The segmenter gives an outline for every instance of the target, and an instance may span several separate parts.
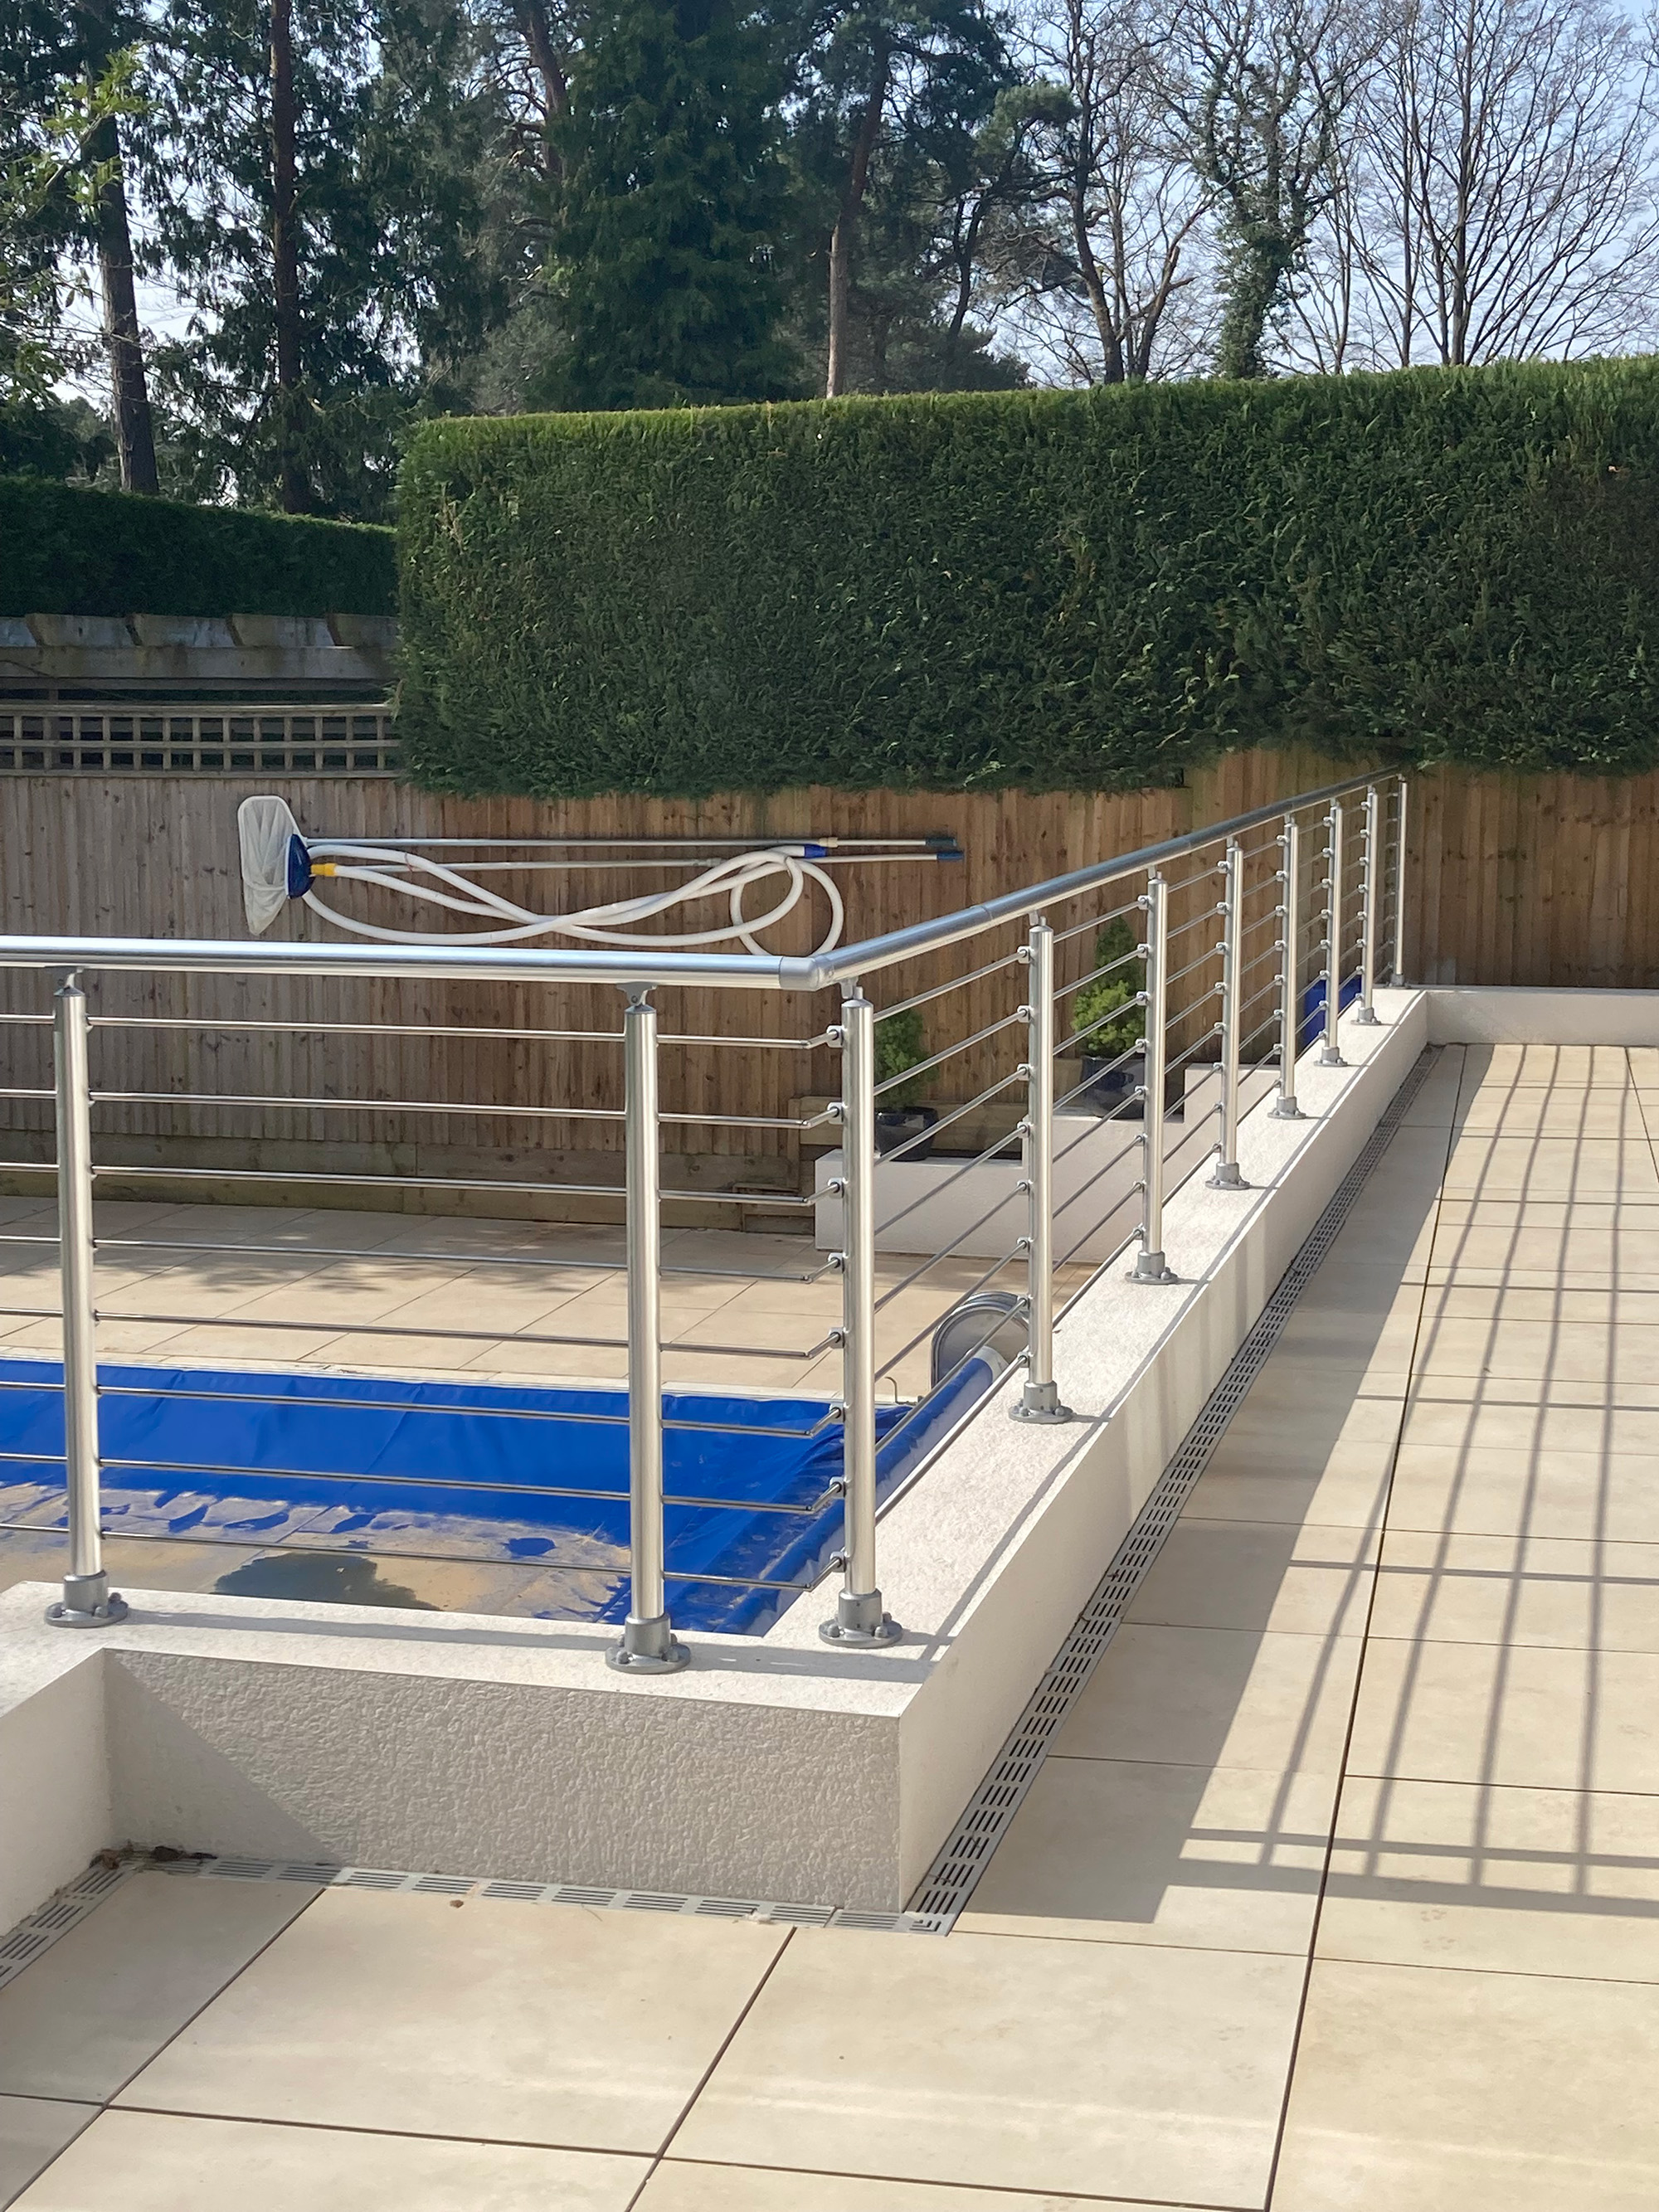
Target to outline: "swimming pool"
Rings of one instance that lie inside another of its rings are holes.
[[[109,1364],[99,1368],[105,1528],[108,1536],[184,1537],[303,1550],[541,1563],[570,1570],[548,1615],[620,1621],[628,1612],[627,1394],[611,1389],[514,1389],[299,1370],[243,1371]],[[842,1432],[826,1401],[668,1393],[664,1399],[665,1515],[671,1610],[678,1626],[760,1635],[825,1565],[841,1540]],[[0,1522],[64,1525],[62,1368],[57,1363],[8,1358],[0,1364]],[[886,1496],[990,1383],[991,1366],[975,1358],[921,1404],[878,1410],[878,1497]]]

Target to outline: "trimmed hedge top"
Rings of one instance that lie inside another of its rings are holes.
[[[1642,361],[1076,392],[917,397],[647,414],[434,422],[420,432],[403,469],[399,526],[404,680],[399,731],[418,780],[471,793],[698,794],[808,783],[943,788],[1146,786],[1228,749],[1307,740],[1329,754],[1631,772],[1659,757],[1659,363]]]
[[[88,489],[18,475],[0,477],[0,614],[222,616],[234,613],[309,616],[338,613],[389,616],[397,611],[393,534],[387,529],[184,504]]]

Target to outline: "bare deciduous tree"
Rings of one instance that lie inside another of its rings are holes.
[[[1339,149],[1382,40],[1378,19],[1366,0],[1202,0],[1182,17],[1179,48],[1182,66],[1173,102],[1194,169],[1217,196],[1225,255],[1218,366],[1223,374],[1251,378],[1267,373],[1267,337],[1305,262],[1311,233],[1337,190]]]
[[[1578,352],[1627,342],[1645,326],[1659,229],[1654,155],[1656,77],[1650,45],[1610,0],[1407,0],[1363,127],[1371,189],[1361,206],[1368,280],[1384,309],[1393,342],[1385,358],[1403,364],[1425,356],[1456,365],[1504,357]]]
[[[1031,61],[1052,95],[1033,129],[1040,182],[1024,246],[1027,314],[1069,372],[1081,381],[1120,383],[1195,365],[1182,310],[1197,275],[1209,198],[1172,126],[1166,68],[1169,23],[1146,0],[1053,0],[1031,30]]]

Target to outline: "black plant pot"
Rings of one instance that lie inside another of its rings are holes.
[[[1077,1103],[1103,1115],[1116,1114],[1120,1119],[1140,1118],[1140,1105],[1130,1097],[1139,1083],[1145,1063],[1137,1057],[1118,1062],[1085,1055],[1083,1059],[1083,1084]]]
[[[878,1110],[875,1117],[875,1145],[878,1154],[884,1157],[907,1145],[911,1146],[903,1155],[906,1161],[927,1159],[933,1150],[933,1137],[922,1133],[932,1130],[939,1120],[938,1109],[927,1106]],[[910,1140],[919,1138],[922,1140],[911,1146]]]

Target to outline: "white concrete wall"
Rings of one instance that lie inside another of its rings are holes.
[[[0,1933],[8,1929],[83,1869],[98,1850],[122,1839],[112,1802],[106,1717],[105,1668],[108,1656],[95,1641],[95,1632],[48,1629],[40,1620],[40,1636],[55,1638],[58,1650],[24,1654],[8,1640],[0,1659]],[[53,1592],[26,1584],[25,1610],[37,1617]]]
[[[1445,987],[1427,992],[1431,1042],[1601,1044],[1625,1046],[1659,1046],[1659,992],[1516,987]]]

